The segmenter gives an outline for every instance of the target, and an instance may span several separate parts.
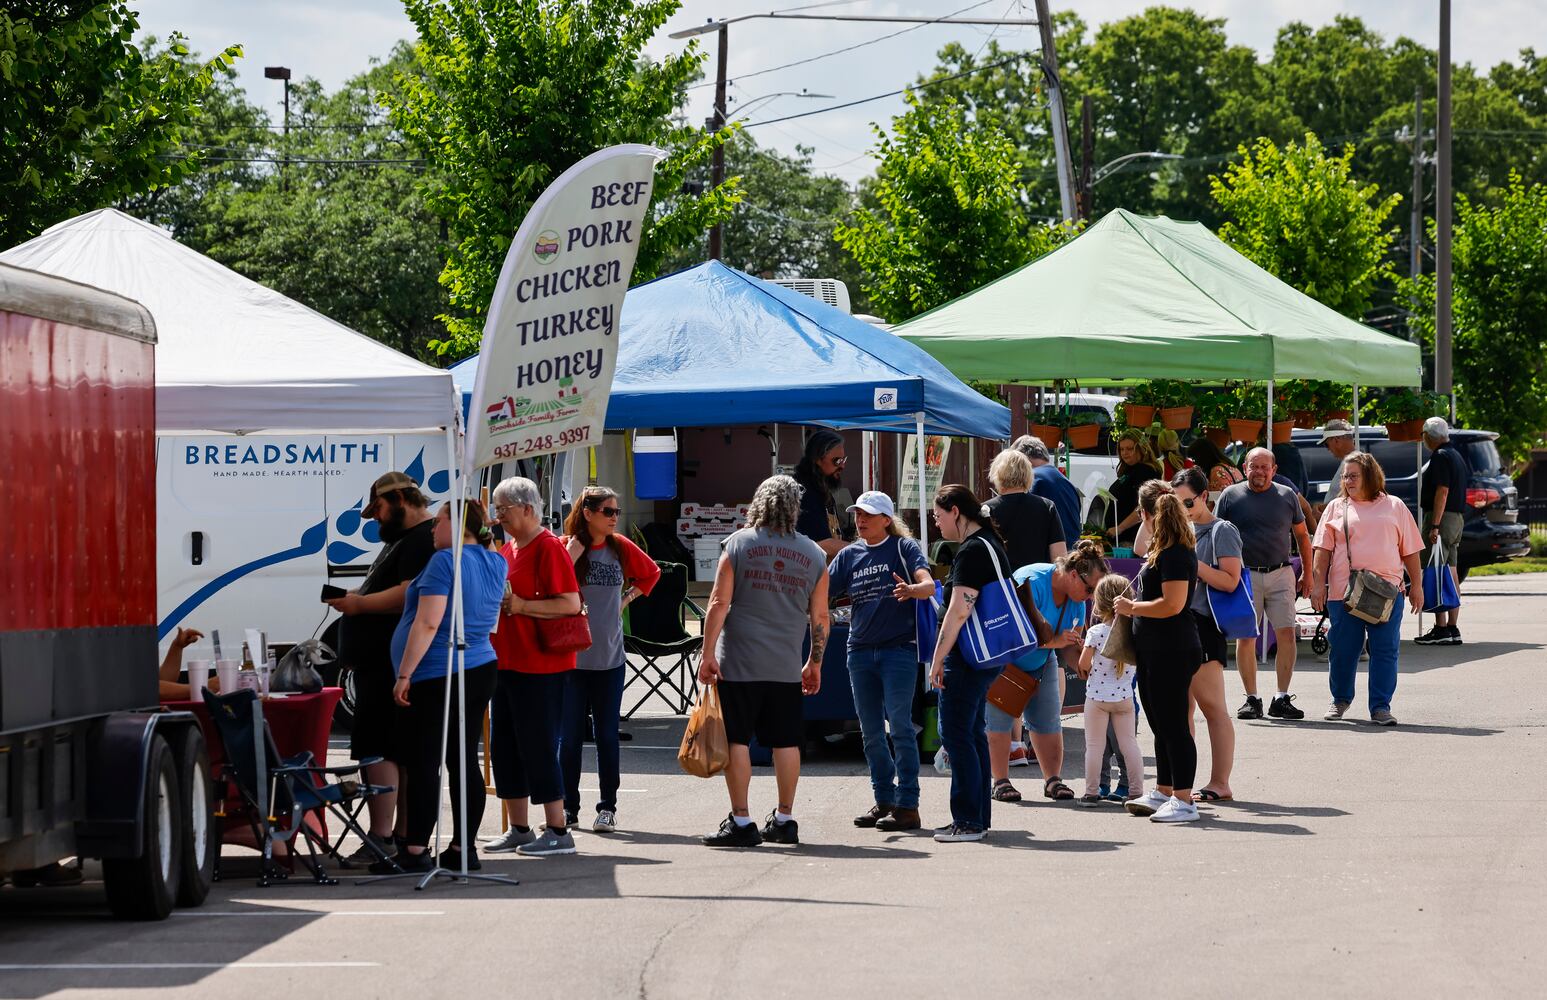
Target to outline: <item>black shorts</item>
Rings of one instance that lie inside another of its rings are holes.
[[[400,742],[401,712],[392,695],[396,677],[390,663],[355,664],[352,673],[354,692],[354,714],[351,729],[350,751],[353,759],[359,760],[371,757],[380,757],[393,762],[402,762],[405,756]]]
[[[804,739],[802,686],[800,682],[776,682],[758,681],[736,682],[722,680],[717,684],[729,744],[749,745],[754,736],[761,746],[771,749],[802,746]]]
[[[1193,610],[1198,635],[1203,653],[1203,662],[1217,661],[1222,664],[1226,662],[1227,650],[1230,642],[1219,629],[1212,616]]]

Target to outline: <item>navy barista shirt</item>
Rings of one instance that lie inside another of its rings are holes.
[[[912,584],[916,570],[928,568],[920,546],[914,539],[888,535],[881,543],[872,546],[862,540],[852,543],[837,554],[828,568],[830,598],[849,594],[853,608],[848,642],[849,648],[913,645],[915,637],[915,611],[911,601],[897,601],[893,595],[895,575]]]

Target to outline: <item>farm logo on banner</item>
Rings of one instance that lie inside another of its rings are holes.
[[[505,259],[485,323],[465,452],[466,472],[501,461],[566,451],[595,444],[601,439],[616,361],[619,316],[636,257],[653,185],[654,165],[665,153],[653,147],[631,143],[600,150],[571,167],[539,197],[520,227]]]

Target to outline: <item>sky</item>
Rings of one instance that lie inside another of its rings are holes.
[[[731,117],[745,107],[757,141],[789,153],[798,145],[811,148],[813,168],[853,182],[873,171],[871,122],[887,123],[904,108],[899,96],[774,124],[756,123],[899,90],[935,65],[935,52],[951,40],[977,52],[993,37],[1007,47],[1032,48],[1036,42],[1036,27],[996,27],[897,24],[772,21],[761,18],[728,27]],[[280,119],[281,83],[263,79],[264,66],[288,65],[297,79],[314,77],[331,90],[415,33],[398,0],[136,0],[143,33],[161,36],[181,30],[194,50],[207,55],[235,42],[244,46],[239,78],[251,98],[271,108],[275,122]],[[1208,16],[1225,18],[1229,40],[1267,54],[1279,26],[1294,19],[1320,26],[1342,13],[1357,16],[1389,39],[1402,34],[1432,47],[1438,42],[1438,0],[1177,0]],[[656,57],[679,50],[688,43],[667,38],[668,33],[715,19],[815,4],[814,13],[858,13],[942,17],[972,7],[959,16],[998,19],[1032,18],[1032,0],[854,0],[848,3],[811,0],[687,0],[649,48]],[[1540,0],[1468,0],[1453,4],[1452,42],[1455,61],[1485,68],[1516,58],[1520,47],[1547,49],[1547,20]],[[1075,9],[1091,28],[1139,12],[1157,0],[1053,0],[1054,10]],[[689,116],[700,121],[711,113],[713,86],[693,90]],[[758,72],[856,44],[854,51],[774,72]],[[702,39],[710,81],[714,66],[714,35]],[[765,96],[803,92],[826,97]]]

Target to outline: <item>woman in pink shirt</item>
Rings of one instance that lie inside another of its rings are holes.
[[[1317,611],[1326,610],[1330,620],[1329,679],[1333,701],[1324,719],[1341,720],[1353,699],[1359,652],[1369,644],[1369,705],[1372,724],[1396,725],[1389,707],[1396,688],[1402,607],[1399,600],[1385,623],[1374,626],[1346,612],[1344,602],[1352,570],[1368,570],[1401,587],[1404,571],[1410,581],[1421,581],[1419,556],[1424,547],[1415,520],[1405,504],[1385,491],[1385,476],[1379,464],[1367,453],[1353,452],[1343,461],[1342,497],[1328,505],[1315,534],[1311,601]],[[1421,587],[1409,585],[1408,600],[1415,614],[1421,609]]]

